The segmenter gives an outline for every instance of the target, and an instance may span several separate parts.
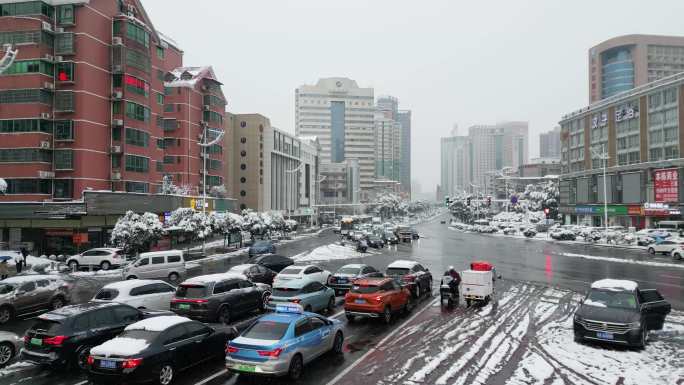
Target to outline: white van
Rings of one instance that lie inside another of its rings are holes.
[[[143,253],[133,262],[124,268],[123,275],[125,279],[159,279],[168,278],[170,282],[179,282],[180,278],[186,276],[186,272],[185,263],[182,250],[169,250],[167,251],[160,251]]]
[[[662,221],[659,221],[657,225],[658,229],[678,234],[684,232],[684,221],[679,221],[666,220]]]

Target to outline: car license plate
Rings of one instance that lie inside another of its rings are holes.
[[[190,304],[179,304],[179,309],[184,310],[189,310],[190,308]]]
[[[601,332],[597,332],[597,337],[603,339],[609,340],[613,340],[614,338],[613,334],[611,333]]]
[[[354,302],[358,304],[364,304],[366,301],[363,299],[356,299]]]
[[[339,278],[338,281],[340,283],[347,283],[347,279],[345,278]]]
[[[256,371],[256,367],[253,365],[246,365],[240,364],[239,366],[238,364],[237,370],[245,372],[254,372]]]
[[[108,360],[102,360],[98,363],[101,368],[112,369],[116,369],[116,361]]]
[[[31,338],[30,343],[33,345],[42,346],[43,344],[42,339],[38,338]]]

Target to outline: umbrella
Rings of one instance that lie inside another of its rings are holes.
[[[0,261],[6,261],[12,259],[14,259],[10,256],[6,255],[0,255]]]

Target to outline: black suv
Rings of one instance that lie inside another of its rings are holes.
[[[636,282],[620,280],[604,279],[593,283],[591,289],[574,316],[574,331],[575,341],[589,340],[615,343],[642,348],[646,345],[648,330],[662,330],[666,315],[671,311],[671,305],[654,289],[640,289]]]
[[[257,310],[264,310],[271,294],[271,286],[259,283],[253,283],[245,279],[243,275],[229,273],[199,276],[185,281],[178,286],[175,296],[171,301],[171,310],[179,315],[208,322],[220,322],[227,324],[237,315]]]
[[[125,304],[106,302],[88,302],[88,303],[63,307],[39,316],[34,324],[26,333],[24,337],[24,348],[22,352],[22,358],[28,361],[58,367],[75,367],[86,368],[87,360],[90,349],[116,336],[127,326],[142,319],[160,315],[173,315],[167,311],[142,311]]]

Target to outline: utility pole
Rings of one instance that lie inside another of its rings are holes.
[[[607,185],[606,174],[607,162],[609,158],[608,154],[605,150],[605,142],[601,146],[601,154],[596,149],[592,148],[591,151],[593,156],[603,161],[603,179],[604,201],[604,228],[607,232],[608,226],[608,221],[607,198]]]

